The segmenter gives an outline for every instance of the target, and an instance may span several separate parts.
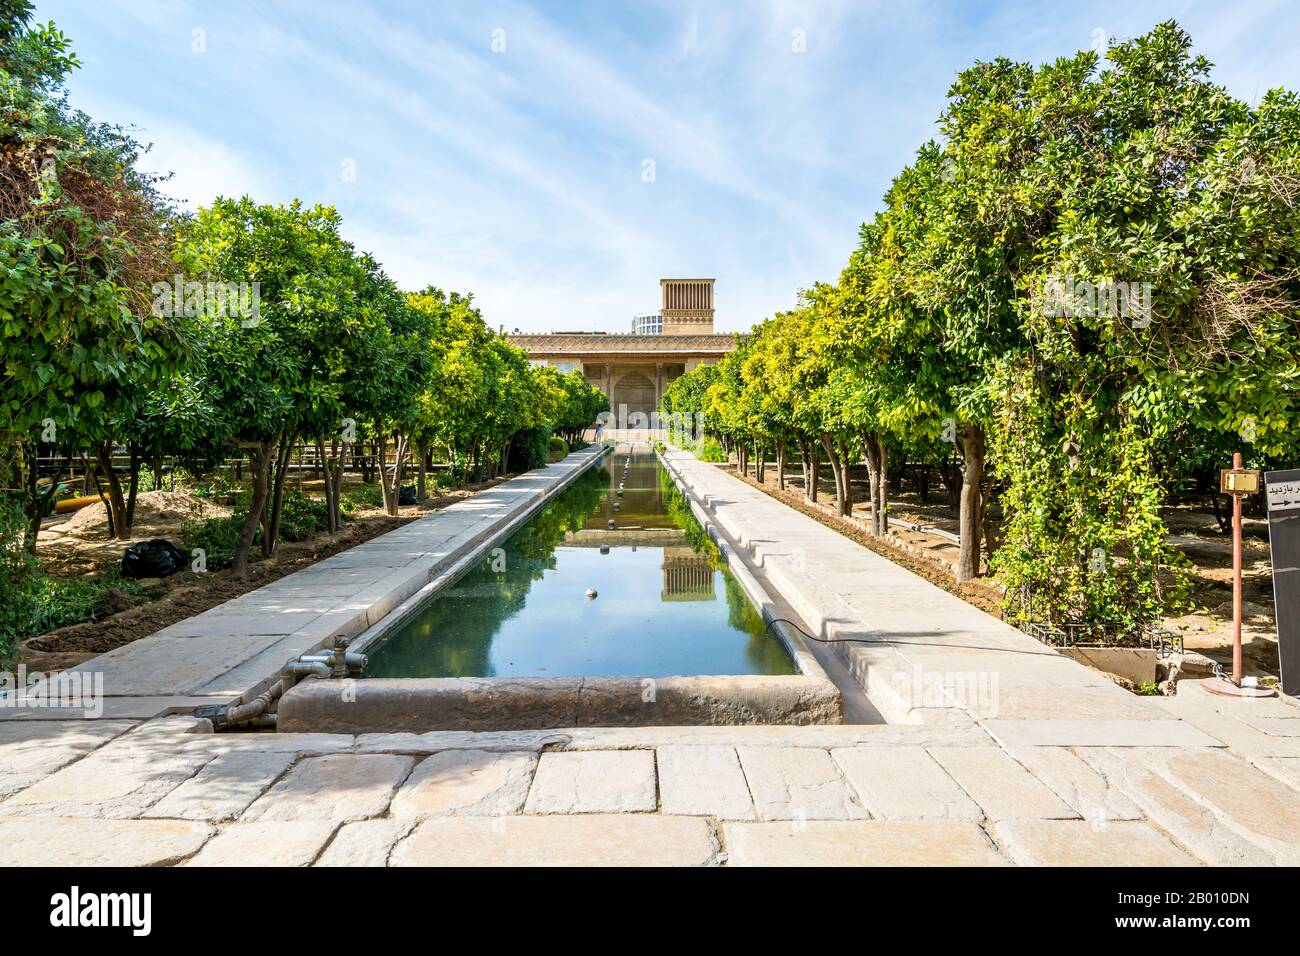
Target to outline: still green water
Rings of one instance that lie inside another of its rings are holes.
[[[685,500],[651,452],[631,456],[626,478],[622,477],[626,454],[612,454],[577,480],[490,555],[392,633],[371,655],[366,674],[375,677],[528,677],[792,674],[796,669],[782,645],[765,630],[762,619],[725,567]]]

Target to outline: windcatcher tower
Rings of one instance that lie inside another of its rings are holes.
[[[707,334],[712,334],[714,330],[714,278],[696,279],[661,279],[663,330],[664,336]]]

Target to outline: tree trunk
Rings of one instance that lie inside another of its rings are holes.
[[[400,493],[405,461],[409,444],[409,437],[398,431],[394,436],[395,443],[394,454],[394,462],[391,474],[385,464],[381,464],[379,475],[382,487],[385,512],[393,517],[399,514]],[[377,427],[376,429],[382,449],[382,455],[386,460],[387,448],[387,436]]]
[[[28,492],[29,523],[26,534],[25,547],[30,554],[35,555],[37,550],[37,541],[45,509],[49,499],[55,492],[57,484],[52,482],[50,488],[45,494],[41,494],[39,487],[38,463],[39,449],[34,445],[22,444],[22,455],[25,460],[26,483]]]
[[[802,436],[797,439],[800,457],[803,485],[803,492],[805,500],[809,502],[815,501],[815,483],[816,477],[812,467],[809,445],[807,440]]]
[[[847,493],[844,480],[844,470],[842,466],[841,458],[830,435],[823,432],[819,436],[823,448],[826,452],[831,466],[836,490],[835,513],[845,516],[851,512],[851,502]]]
[[[997,529],[990,513],[991,494],[992,489],[988,488],[982,497],[982,514],[983,536],[985,552],[990,559],[998,548]]]
[[[253,481],[252,498],[239,539],[232,566],[232,575],[240,579],[246,575],[249,557],[256,532],[264,517],[269,487],[269,473],[274,456],[277,440],[247,445]]]
[[[889,477],[889,454],[888,449],[883,440],[877,435],[876,440],[881,469],[881,478],[877,488],[877,497],[872,503],[873,518],[877,525],[876,534],[882,537],[888,535],[888,496],[891,485]]]
[[[387,448],[387,435],[376,426],[376,445],[379,464],[377,475],[381,487],[383,506],[386,514],[393,515],[396,510],[396,503],[393,499],[386,466]]]
[[[104,473],[108,484],[108,497],[105,503],[110,525],[110,536],[118,540],[126,540],[129,536],[129,529],[127,525],[127,510],[120,479],[112,466],[112,439],[110,438],[98,444],[97,453],[101,469]]]
[[[765,448],[761,442],[755,442],[755,475],[757,482],[761,484],[765,482]]]
[[[961,483],[960,478],[961,468],[959,464],[954,464],[951,458],[947,458],[940,466],[941,473],[944,483],[948,506],[951,511],[958,511],[960,507],[961,489]]]
[[[129,476],[130,486],[127,495],[125,514],[125,528],[129,534],[133,527],[135,508],[140,481],[140,472],[142,464],[142,457],[136,444],[130,443],[130,455]],[[159,487],[156,473],[154,477],[155,488]]]
[[[417,498],[422,501],[426,498],[427,478],[429,448],[427,438],[421,438],[417,443],[418,464],[417,477]]]
[[[339,522],[339,502],[334,493],[334,487],[332,477],[332,469],[326,456],[323,436],[318,435],[315,439],[315,447],[319,472],[323,482],[323,487],[327,509],[327,531],[332,534],[338,530]]]
[[[873,534],[879,535],[878,511],[879,493],[879,488],[883,478],[878,444],[875,434],[865,433],[859,436],[861,447],[868,471],[869,496],[871,508],[871,530]]]
[[[777,441],[777,482],[779,491],[785,491],[785,467],[786,445],[784,438]]]
[[[959,521],[960,547],[956,575],[958,581],[966,581],[978,577],[981,569],[982,515],[982,498],[981,489],[985,460],[985,440],[983,432],[979,426],[971,424],[966,426],[961,444],[963,460]]]
[[[841,452],[839,457],[840,471],[839,479],[840,495],[837,504],[840,514],[851,518],[854,500],[851,482],[851,460],[847,453]]]
[[[869,472],[869,491],[871,502],[871,530],[875,536],[885,536],[888,531],[888,491],[890,486],[889,473],[889,457],[886,445],[878,433],[867,433],[860,436],[860,441]]]
[[[266,521],[261,550],[264,556],[271,557],[277,550],[282,511],[284,484],[296,436],[286,434],[281,437],[276,453],[274,477],[270,495],[270,510]]]

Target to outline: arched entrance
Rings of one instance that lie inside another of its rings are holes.
[[[650,414],[655,411],[657,402],[656,385],[654,379],[644,371],[639,369],[623,372],[616,377],[611,398],[611,410],[621,416],[625,411],[628,416],[639,413],[645,416],[648,424]]]

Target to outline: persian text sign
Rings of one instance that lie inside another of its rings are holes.
[[[1300,471],[1268,472],[1267,489],[1267,508],[1269,513],[1292,511],[1300,511]],[[1293,479],[1287,479],[1280,476],[1293,475],[1299,476]]]
[[[1266,479],[1269,514],[1269,531],[1279,652],[1279,668],[1284,693],[1295,695],[1300,694],[1300,469],[1266,473]]]

